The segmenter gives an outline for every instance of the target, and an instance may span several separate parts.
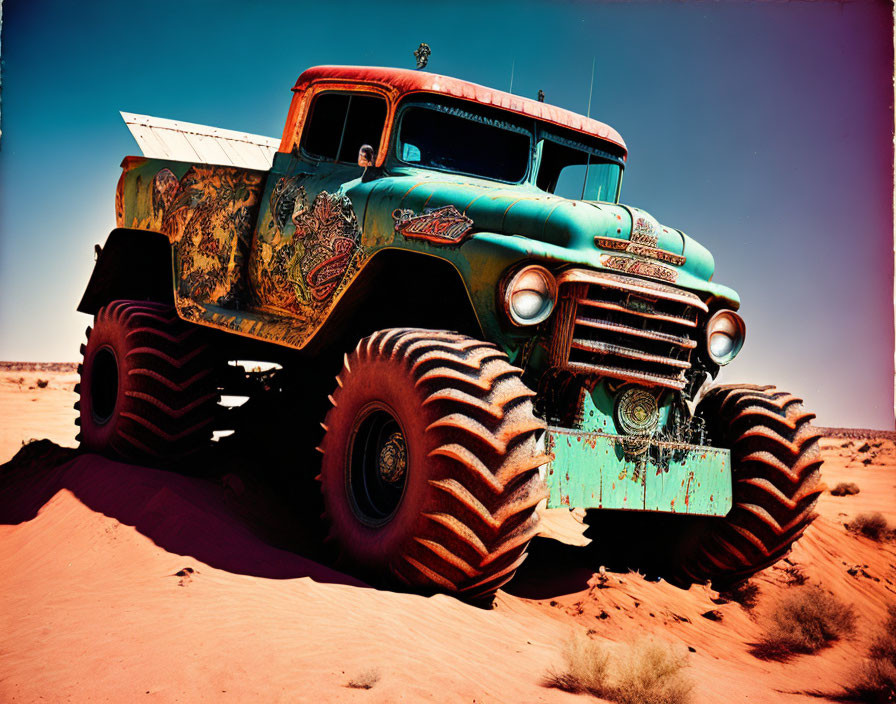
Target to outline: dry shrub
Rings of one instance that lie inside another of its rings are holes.
[[[808,577],[803,571],[801,567],[797,565],[790,565],[784,569],[784,574],[787,586],[801,586],[807,583]]]
[[[874,704],[889,704],[896,701],[896,664],[890,661],[878,659],[871,659],[863,664],[858,673],[857,683],[847,688],[848,694],[852,700]]]
[[[624,704],[686,704],[691,701],[692,682],[682,670],[688,665],[686,651],[666,643],[646,639],[633,644],[613,646],[594,641],[579,632],[563,645],[565,670],[548,672],[544,684],[574,693],[584,693]]]
[[[737,603],[744,607],[747,610],[751,610],[756,606],[760,590],[757,584],[749,580],[719,592],[719,596],[725,600]]]
[[[896,604],[892,604],[888,606],[888,616],[884,623],[882,631],[877,635],[873,642],[869,651],[869,657],[877,659],[885,659],[890,661],[896,666]]]
[[[834,496],[840,496],[855,495],[861,492],[858,485],[852,482],[840,482],[829,492]]]
[[[49,380],[46,380],[38,378],[36,382],[38,388],[45,388],[49,385]]]
[[[858,533],[875,541],[879,542],[891,537],[893,532],[886,518],[879,512],[864,513],[857,516],[846,526],[850,531]]]
[[[882,629],[874,639],[869,650],[869,658],[856,673],[856,683],[845,688],[852,699],[873,704],[882,704],[896,701],[896,604],[888,606],[888,616]]]
[[[795,654],[813,653],[854,632],[856,616],[852,607],[844,604],[817,586],[800,587],[779,602],[766,629],[765,637],[753,648],[753,654],[764,659],[786,659]]]
[[[375,668],[366,671],[355,677],[349,680],[346,687],[360,689],[370,689],[379,681],[381,676],[379,671]]]

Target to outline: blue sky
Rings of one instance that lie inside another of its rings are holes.
[[[412,50],[423,40],[433,48],[429,69],[507,90],[514,64],[514,92],[533,97],[542,88],[549,102],[584,113],[593,58],[596,68],[592,115],[619,129],[631,150],[621,199],[696,237],[716,255],[716,279],[740,292],[749,333],[743,353],[724,373],[723,380],[778,384],[804,397],[825,425],[893,428],[892,67],[892,5],[882,2],[574,2],[570,3],[230,2],[187,0],[144,3],[5,0],[2,31],[3,85],[0,185],[0,360],[75,361],[88,318],[74,310],[93,265],[93,243],[102,242],[114,224],[114,189],[123,155],[140,153],[117,114],[120,109],[280,137],[295,79],[306,66],[328,63],[413,66]]]

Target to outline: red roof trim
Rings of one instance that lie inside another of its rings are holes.
[[[293,89],[297,92],[303,91],[313,82],[329,80],[371,83],[392,89],[397,97],[416,92],[427,92],[445,95],[496,107],[588,134],[610,142],[626,151],[626,146],[620,134],[610,126],[598,121],[558,107],[451,77],[416,70],[374,67],[346,66],[318,66],[307,69],[300,75]]]

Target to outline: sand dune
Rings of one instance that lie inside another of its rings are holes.
[[[0,472],[0,701],[152,701],[521,702],[588,701],[541,685],[546,669],[560,662],[560,645],[575,628],[616,643],[648,634],[693,648],[689,658],[696,702],[818,702],[849,680],[888,604],[896,601],[896,546],[854,536],[842,525],[860,512],[879,510],[896,522],[896,448],[890,440],[824,440],[826,482],[855,481],[862,490],[857,496],[822,496],[819,518],[788,559],[758,575],[759,602],[751,611],[701,586],[685,591],[632,574],[611,574],[603,585],[596,578],[593,552],[568,543],[584,543],[581,521],[567,512],[551,513],[526,565],[490,611],[473,607],[446,596],[426,597],[376,590],[323,562],[291,506],[252,475],[252,468],[223,477],[199,478],[122,464],[44,443],[30,444]],[[814,655],[781,662],[759,660],[750,652],[774,603],[791,588],[787,568],[795,568],[857,609],[859,622],[856,636]],[[353,689],[347,683],[373,670],[371,690]]]

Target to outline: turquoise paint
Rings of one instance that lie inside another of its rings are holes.
[[[640,462],[626,458],[622,446],[622,438],[616,435],[582,432],[552,427],[547,430],[546,449],[554,454],[554,460],[548,465],[546,480],[550,493],[547,508],[567,507],[640,510],[692,515],[725,516],[732,508],[732,495],[730,451],[726,449],[658,442],[653,441]],[[667,472],[654,460],[659,452],[666,453],[669,459]]]
[[[389,247],[419,252],[451,262],[462,277],[485,335],[513,357],[535,331],[531,328],[518,328],[509,323],[500,308],[496,291],[509,269],[524,263],[540,263],[554,270],[573,265],[607,272],[599,257],[610,252],[597,246],[595,236],[630,239],[634,217],[651,217],[642,211],[610,203],[572,201],[543,192],[529,184],[510,185],[470,177],[403,167],[390,169],[389,174],[345,191],[355,203],[360,189],[365,195],[363,242],[372,254]],[[688,257],[683,267],[668,266],[677,270],[677,286],[700,294],[705,299],[731,309],[739,309],[740,301],[736,291],[710,281],[715,266],[711,253],[681,231],[660,226],[657,247]],[[452,204],[474,221],[472,236],[458,246],[444,246],[395,234],[392,213],[397,208],[418,211]]]
[[[380,232],[368,235],[378,240],[389,239],[401,247],[409,243],[400,235],[394,235],[391,213],[396,207],[418,211],[452,204],[474,221],[475,237],[459,247],[449,249],[435,245],[431,249],[444,251],[447,258],[457,258],[451,253],[465,253],[479,248],[468,245],[477,241],[493,253],[505,250],[505,255],[518,260],[529,258],[549,263],[580,265],[599,270],[604,269],[599,259],[601,254],[612,253],[595,245],[595,236],[626,240],[630,239],[634,217],[652,218],[644,211],[611,203],[569,200],[540,191],[530,184],[507,185],[481,179],[431,172],[404,167],[372,182],[365,227],[374,225]],[[659,225],[657,247],[686,257],[685,265],[673,268],[678,272],[676,286],[722,300],[728,307],[739,308],[739,298],[731,288],[710,282],[714,269],[714,259],[707,249],[679,230]]]

